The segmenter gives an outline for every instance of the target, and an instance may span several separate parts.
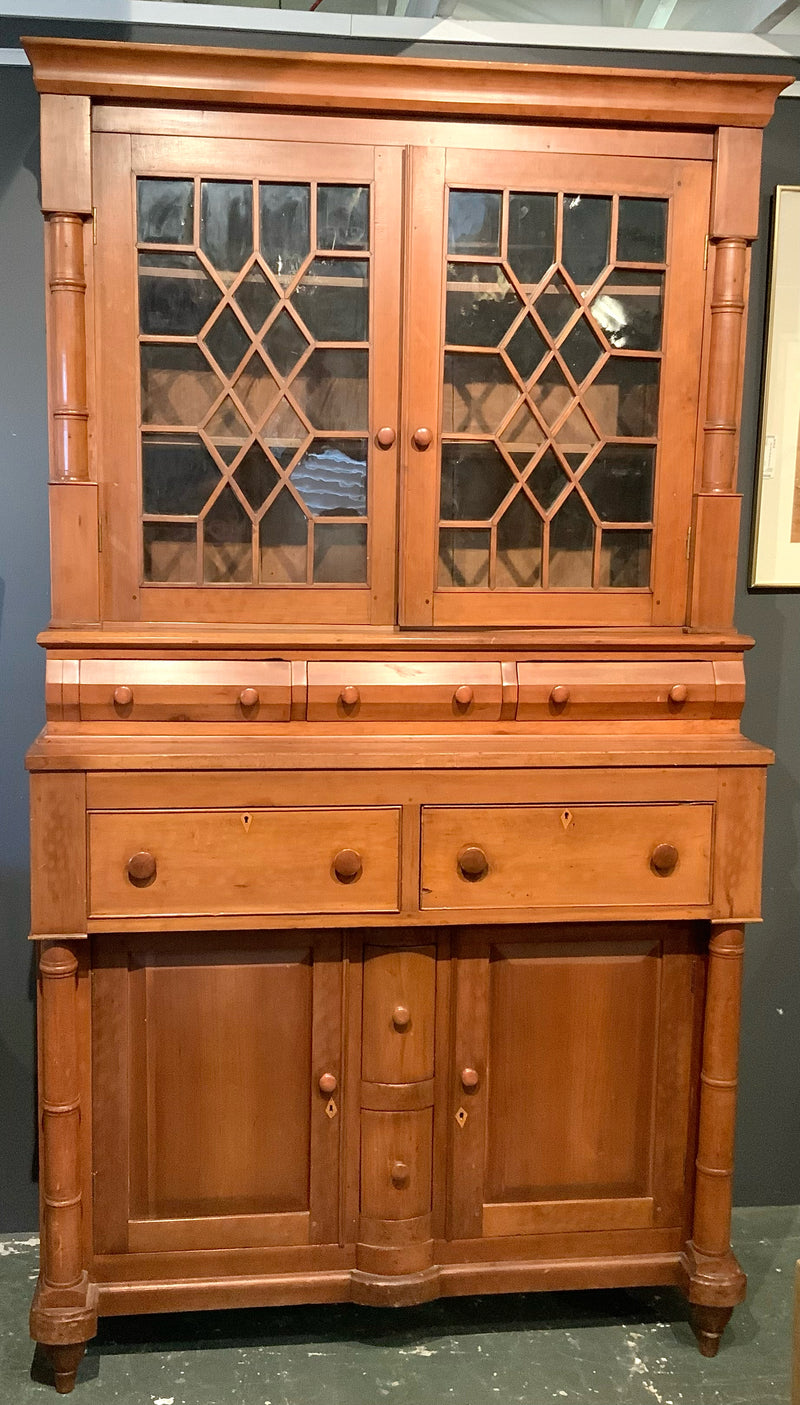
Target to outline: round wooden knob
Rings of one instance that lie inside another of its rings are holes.
[[[326,1095],[331,1095],[337,1089],[337,1079],[335,1075],[331,1073],[324,1073],[319,1079],[319,1088],[322,1093]]]
[[[550,695],[550,701],[557,706],[564,706],[569,702],[570,696],[570,691],[568,687],[564,685],[557,685],[552,688]]]
[[[362,871],[362,862],[360,854],[352,849],[343,849],[336,854],[333,861],[333,869],[337,880],[343,883],[355,882],[360,876]]]
[[[431,431],[424,427],[420,427],[412,434],[412,441],[414,445],[418,450],[423,451],[427,449],[432,442],[433,437]]]
[[[669,699],[672,704],[682,704],[687,700],[688,694],[688,687],[684,684],[674,684],[669,691]]]
[[[398,1004],[394,1009],[392,1015],[392,1022],[395,1028],[399,1031],[404,1030],[409,1026],[411,1017],[409,1009],[402,1004]]]
[[[390,1173],[392,1182],[395,1187],[402,1188],[408,1184],[410,1177],[410,1171],[408,1165],[401,1161],[396,1161],[391,1164]]]
[[[376,442],[380,448],[387,450],[394,445],[396,436],[394,428],[387,426],[379,429],[376,435]]]
[[[479,1080],[479,1075],[476,1069],[465,1067],[461,1073],[461,1080],[462,1086],[466,1089],[473,1089],[477,1087]]]
[[[257,690],[252,687],[247,687],[240,692],[239,701],[241,705],[244,709],[249,709],[255,707],[259,701],[259,695]]]
[[[477,881],[483,878],[488,871],[489,867],[488,859],[484,851],[479,846],[466,846],[460,850],[457,856],[457,865],[462,876],[469,881]]]
[[[659,876],[667,876],[672,873],[677,864],[679,856],[677,848],[669,843],[663,843],[656,846],[652,852],[650,861],[653,869]]]
[[[360,701],[360,694],[358,688],[352,685],[346,685],[340,692],[340,700],[345,707],[353,707]]]
[[[122,685],[114,689],[113,700],[116,706],[125,707],[131,704],[133,700],[133,693],[131,688],[126,685]]]
[[[157,865],[154,855],[147,851],[139,851],[128,860],[127,867],[128,878],[134,885],[143,886],[149,883],[156,877]]]
[[[473,688],[470,685],[464,684],[456,688],[454,695],[454,699],[457,704],[462,707],[467,707],[472,703],[474,696]]]

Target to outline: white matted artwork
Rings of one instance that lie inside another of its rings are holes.
[[[751,559],[751,586],[763,588],[800,588],[800,186],[778,186],[775,195],[771,273],[758,468],[758,480]]]

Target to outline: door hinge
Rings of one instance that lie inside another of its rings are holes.
[[[690,558],[691,552],[692,529],[691,526],[687,529],[686,544],[686,556],[687,562]]]
[[[97,241],[97,208],[93,205],[92,211],[93,244],[96,245]]]
[[[103,542],[102,519],[98,514],[98,552],[102,554],[103,548]]]
[[[706,270],[708,265],[709,237],[706,233],[704,240],[703,270]]]

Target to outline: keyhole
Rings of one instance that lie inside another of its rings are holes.
[[[246,813],[241,816],[241,821],[245,832],[248,832],[251,826],[252,822],[252,814]]]
[[[560,816],[561,823],[565,831],[573,824],[574,820],[572,813],[567,809],[565,809]]]

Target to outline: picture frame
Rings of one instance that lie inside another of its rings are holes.
[[[800,186],[777,186],[774,199],[768,310],[750,570],[750,589],[800,589]]]

